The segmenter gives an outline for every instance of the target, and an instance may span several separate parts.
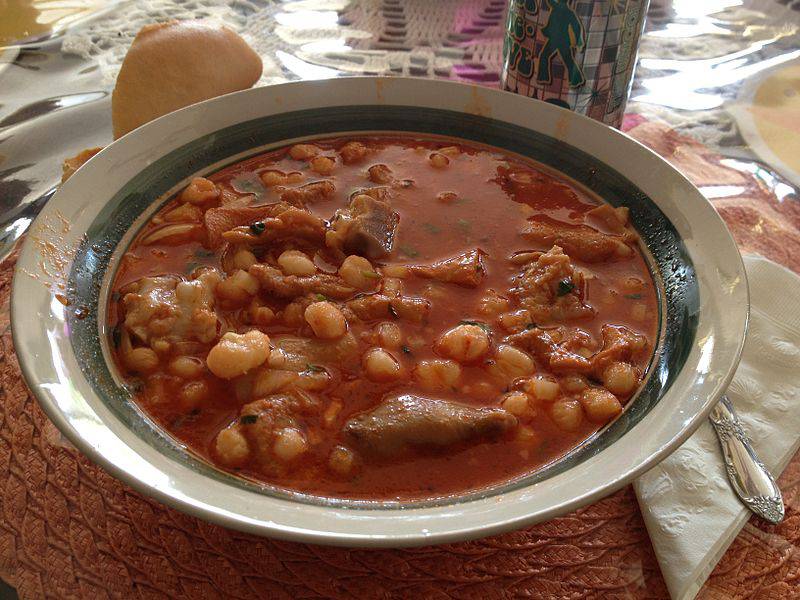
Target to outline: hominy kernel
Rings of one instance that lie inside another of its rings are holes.
[[[383,184],[387,184],[393,181],[392,171],[386,164],[378,164],[370,167],[368,170],[369,179],[374,183]]]
[[[402,345],[403,337],[402,331],[396,323],[388,322],[383,322],[376,326],[375,330],[381,346],[386,348],[397,349]]]
[[[208,399],[210,392],[208,385],[203,381],[190,381],[180,388],[179,399],[181,406],[185,410],[192,410],[196,408],[203,402]]]
[[[257,262],[255,255],[249,250],[245,248],[240,248],[233,254],[233,265],[235,269],[247,270]]]
[[[588,381],[583,375],[573,374],[572,375],[568,375],[561,378],[560,383],[561,388],[567,393],[573,394],[582,391],[588,387]]]
[[[451,329],[441,336],[436,346],[437,351],[446,357],[462,362],[473,362],[485,355],[489,351],[490,341],[488,335],[482,328],[476,325],[462,324]]]
[[[180,195],[180,201],[195,204],[203,204],[214,201],[219,197],[220,191],[214,183],[206,178],[199,177],[193,179]]]
[[[421,360],[416,366],[414,370],[414,375],[417,381],[425,388],[429,390],[446,389],[452,389],[457,385],[461,375],[461,367],[457,362],[450,360]]]
[[[618,415],[622,410],[621,404],[616,396],[610,392],[602,388],[589,388],[582,393],[581,402],[589,420],[595,423],[606,423]]]
[[[332,173],[335,167],[335,161],[331,158],[323,156],[319,156],[312,158],[309,164],[313,171],[321,175],[328,175]]]
[[[135,348],[128,352],[124,357],[126,366],[132,371],[145,374],[156,370],[159,363],[159,359],[156,353],[151,348]]]
[[[171,348],[170,342],[164,339],[153,339],[150,344],[152,350],[158,354],[163,356],[170,352]],[[164,334],[168,333],[168,330],[163,332]]]
[[[323,301],[313,303],[306,308],[305,313],[305,319],[311,327],[317,337],[324,339],[335,339],[343,336],[347,330],[347,322],[344,316],[337,306],[329,302]]]
[[[535,366],[532,358],[524,352],[510,345],[502,344],[497,349],[495,353],[495,370],[507,379],[512,380],[533,373]]]
[[[233,304],[244,304],[250,301],[259,289],[259,282],[255,277],[246,271],[239,269],[223,280],[218,283],[216,287],[216,295],[221,299]]]
[[[308,160],[318,155],[322,151],[317,146],[310,144],[296,144],[288,151],[291,158],[295,160]]]
[[[361,160],[367,155],[367,148],[362,142],[352,141],[343,145],[339,152],[345,164],[351,164]]]
[[[521,416],[527,415],[531,412],[530,408],[528,395],[523,392],[517,392],[510,392],[503,397],[501,405],[504,409],[518,417]]]
[[[480,315],[492,317],[496,316],[508,310],[509,306],[509,300],[490,290],[490,293],[483,297],[478,304],[477,311]]]
[[[402,368],[396,358],[387,351],[381,348],[373,348],[364,354],[363,364],[367,378],[373,381],[385,382],[395,380],[402,376]]]
[[[288,275],[305,276],[309,276],[316,273],[317,269],[312,260],[305,253],[295,250],[286,250],[277,259],[278,264],[283,272]]]
[[[614,394],[627,395],[631,393],[635,388],[638,382],[638,377],[635,368],[628,363],[622,362],[615,362],[610,364],[603,370],[602,377],[602,382],[607,389]]]
[[[185,379],[189,379],[197,377],[204,371],[204,365],[202,360],[196,357],[184,356],[178,356],[171,360],[168,366],[168,371],[172,374]]]
[[[235,427],[231,427],[221,430],[216,438],[215,445],[216,454],[223,463],[230,467],[240,466],[248,459],[250,451],[248,441],[241,432]]]
[[[430,154],[429,159],[430,164],[435,168],[441,169],[447,167],[450,161],[445,155],[435,152]]]
[[[329,466],[332,471],[341,475],[346,475],[351,472],[354,465],[355,456],[351,449],[341,446],[336,446],[331,452],[329,459]]]
[[[525,391],[538,400],[547,401],[554,401],[560,394],[560,387],[558,383],[549,379],[541,377],[534,377],[525,383]]]
[[[285,307],[283,311],[282,318],[284,324],[290,327],[298,327],[304,320],[304,312],[302,304],[296,302],[292,302]]]
[[[285,185],[287,182],[287,175],[279,171],[271,170],[262,173],[260,177],[263,184],[267,187],[272,187]]]
[[[579,402],[573,400],[563,399],[555,402],[551,407],[550,413],[551,417],[559,429],[566,431],[574,431],[578,429],[583,417],[583,411]]]
[[[274,321],[275,317],[274,311],[268,307],[255,304],[251,304],[250,311],[250,318],[252,323],[257,325],[264,326],[268,325]]]
[[[457,201],[460,198],[456,192],[448,191],[444,191],[437,194],[436,199],[440,202],[444,204],[451,204]]]
[[[302,172],[294,171],[286,174],[286,183],[291,184],[295,184],[304,181],[305,176]]]
[[[346,257],[338,271],[339,276],[349,285],[358,289],[370,289],[375,287],[380,276],[374,269],[371,263],[366,258],[355,255]]]
[[[501,314],[498,318],[501,327],[507,331],[512,333],[524,330],[529,325],[533,323],[529,311],[522,309],[515,311]]]
[[[521,426],[517,429],[515,437],[516,441],[529,444],[535,442],[538,438],[536,432],[531,428],[527,426]]]
[[[261,331],[252,330],[244,334],[239,334],[232,332],[227,332],[209,352],[206,359],[209,370],[218,377],[225,379],[230,379],[237,377],[262,364],[268,359],[270,351],[269,337]]]
[[[273,451],[278,458],[285,462],[290,462],[305,452],[307,447],[307,443],[305,438],[301,432],[291,427],[287,427],[276,432],[275,439],[273,446]]]

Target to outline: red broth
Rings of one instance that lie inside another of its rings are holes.
[[[119,369],[141,384],[135,400],[165,430],[215,466],[274,486],[328,497],[405,500],[439,497],[480,489],[533,471],[569,452],[616,416],[638,388],[656,340],[657,309],[654,285],[624,210],[604,205],[567,180],[540,165],[488,148],[440,138],[363,137],[324,140],[264,153],[192,182],[145,226],[125,256],[113,287],[118,299],[110,310]]]

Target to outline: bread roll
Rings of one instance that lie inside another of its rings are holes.
[[[178,109],[203,100],[250,87],[259,79],[262,71],[261,59],[242,38],[230,29],[192,21],[175,21],[144,26],[136,36],[122,64],[112,96],[112,120],[115,139],[158,117]]]

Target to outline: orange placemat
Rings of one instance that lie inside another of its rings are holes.
[[[8,306],[13,257],[0,264],[0,515],[0,576],[17,588],[20,598],[359,598],[494,598],[517,597],[560,598],[667,598],[667,594],[631,487],[564,517],[520,531],[467,543],[405,550],[340,549],[276,541],[239,533],[184,515],[135,492],[100,469],[67,444],[39,408],[22,381],[11,340]],[[696,142],[675,134],[662,124],[635,119],[628,123],[632,134],[673,162],[700,186],[727,186],[736,193],[715,202],[742,245],[797,270],[800,259],[800,214],[794,202],[780,202],[757,178],[720,163],[720,158]],[[795,459],[781,479],[788,501],[788,518],[777,528],[751,522],[732,545],[700,597],[797,597],[800,593],[799,521],[793,508],[799,489],[800,460]]]

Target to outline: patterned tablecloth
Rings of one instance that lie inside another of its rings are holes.
[[[0,264],[0,576],[16,587],[21,597],[344,598],[494,598],[520,596],[548,598],[662,598],[668,596],[631,487],[569,515],[522,531],[466,543],[407,550],[338,549],[275,541],[238,533],[183,515],[129,489],[76,452],[44,416],[23,384],[11,342],[8,305],[14,254]],[[63,37],[0,53],[0,208],[0,252],[11,247],[55,186],[61,157],[110,141],[107,93],[126,46],[141,23],[173,16],[213,16],[243,31],[266,60],[263,83],[364,72],[447,77],[495,86],[499,78],[503,0],[347,2],[343,0],[284,2],[200,0],[176,4],[154,1],[122,4],[107,17],[83,24]],[[800,205],[792,181],[798,182],[792,136],[774,134],[797,127],[799,13],[778,4],[733,0],[678,1],[653,5],[625,130],[681,169],[714,203],[744,251],[758,252],[800,273]],[[800,596],[800,455],[779,479],[787,502],[787,519],[775,527],[752,520],[736,539],[701,592],[699,598],[791,598]]]

